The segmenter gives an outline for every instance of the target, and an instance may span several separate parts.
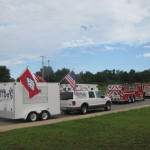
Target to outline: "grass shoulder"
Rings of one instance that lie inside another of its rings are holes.
[[[147,150],[150,149],[150,118],[149,120],[150,112],[150,107],[145,108],[123,112],[116,113],[100,116],[90,118],[64,122],[55,124],[48,125],[44,126],[21,129],[5,132],[0,133],[0,146],[3,150],[7,149],[42,149],[40,150],[46,149],[57,150],[61,149],[70,150],[78,149],[79,150],[83,149],[90,150],[92,149],[105,150],[109,149],[114,150],[126,149],[139,150],[143,149]]]

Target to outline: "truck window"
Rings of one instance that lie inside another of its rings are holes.
[[[73,92],[61,92],[60,95],[60,100],[66,100],[73,99]]]
[[[87,92],[89,93],[89,98],[95,98],[94,92],[92,91]]]
[[[99,98],[103,95],[102,94],[100,91],[95,91],[96,97]]]

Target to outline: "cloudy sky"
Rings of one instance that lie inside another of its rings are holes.
[[[113,70],[112,69],[128,71],[131,69],[138,71],[142,71],[146,69],[150,69],[150,0],[0,0],[0,65],[4,65],[11,70],[10,71],[12,78],[17,78],[24,70],[28,65],[31,72],[39,71],[42,66],[41,60],[42,60],[40,56],[46,56],[44,63],[47,67],[49,59],[54,72],[55,70],[64,68],[73,69],[77,74],[81,71],[89,71],[93,73],[107,69]]]

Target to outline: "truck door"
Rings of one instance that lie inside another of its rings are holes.
[[[89,98],[88,102],[91,108],[96,108],[98,104],[98,99],[95,94],[94,91],[88,91]]]
[[[99,106],[105,104],[105,97],[102,93],[101,91],[95,91],[95,92],[97,99],[97,105]]]

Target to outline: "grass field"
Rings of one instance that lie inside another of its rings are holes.
[[[35,127],[10,131],[6,132],[0,132],[0,149],[5,150],[33,150],[31,149],[38,150],[49,150],[47,149],[54,150],[90,150],[150,150],[150,107],[141,109],[133,110],[126,112],[115,113],[86,119],[72,121],[68,121],[60,123],[43,126],[39,127]]]

